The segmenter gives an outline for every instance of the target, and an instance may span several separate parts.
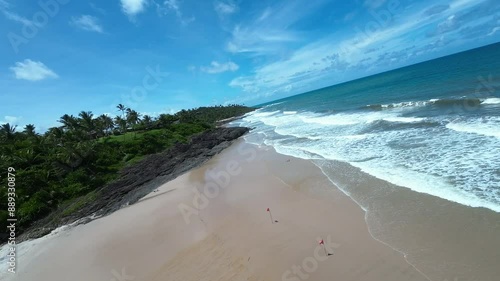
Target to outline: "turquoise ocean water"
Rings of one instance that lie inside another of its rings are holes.
[[[263,105],[261,109],[248,115],[236,124],[255,128],[247,138],[249,142],[260,145],[271,145],[280,153],[307,159],[335,160],[349,163],[366,173],[404,188],[433,195],[462,204],[475,207],[484,207],[500,213],[500,43],[445,57],[342,84],[279,100]]]

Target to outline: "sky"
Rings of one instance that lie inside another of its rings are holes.
[[[496,0],[290,0],[118,0],[101,1],[56,0],[0,0],[0,124],[9,122],[22,128],[25,124],[35,124],[40,132],[60,124],[56,121],[65,113],[76,115],[83,110],[99,114],[119,114],[115,106],[121,102],[143,114],[173,113],[184,108],[233,103],[254,105],[332,85],[500,41],[500,1]]]

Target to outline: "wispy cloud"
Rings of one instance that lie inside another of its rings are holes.
[[[231,39],[226,43],[226,48],[229,52],[236,53],[247,53],[255,55],[271,55],[281,52],[286,43],[300,41],[300,36],[298,32],[289,28],[294,23],[306,15],[306,11],[297,9],[297,1],[290,1],[285,4],[268,7],[248,22],[236,25],[231,32]]]
[[[231,81],[229,85],[233,87],[240,87],[245,91],[253,94],[258,93],[264,96],[267,96],[281,92],[288,92],[292,87],[300,89],[306,84],[314,80],[318,80],[324,77],[327,70],[334,70],[343,66],[345,70],[347,64],[341,57],[339,48],[333,44],[328,40],[307,45],[293,53],[290,57],[261,66],[255,69],[253,76],[239,77]]]
[[[500,32],[500,25],[499,27],[495,27],[491,30],[492,31],[488,33],[487,36],[491,36],[495,35],[499,30]]]
[[[89,4],[92,9],[97,12],[103,15],[107,14],[106,13],[106,9],[105,11],[104,9],[99,7],[95,4],[91,2]]]
[[[436,37],[448,34],[462,34],[465,39],[470,35],[469,33],[484,32],[484,30],[490,30],[498,26],[499,26],[498,14],[493,13],[490,11],[500,9],[500,2],[493,0],[478,0],[473,2],[469,0],[458,0],[452,2],[448,9],[444,10],[441,14],[447,14],[446,18],[442,17],[434,28],[427,32],[427,37]],[[475,34],[476,37],[482,34]]]
[[[376,9],[384,5],[387,0],[365,0],[364,2],[364,6],[370,9]]]
[[[451,7],[448,4],[444,5],[445,4],[440,4],[438,5],[432,6],[431,8],[427,9],[424,13],[425,16],[429,16],[441,13],[444,11],[445,11]]]
[[[221,17],[235,13],[238,9],[238,7],[235,3],[229,2],[216,1],[215,3],[214,1],[214,8],[217,14]]]
[[[103,33],[103,27],[99,24],[99,20],[95,17],[90,15],[82,15],[78,17],[72,17],[70,24],[71,24],[83,30],[88,31]]]
[[[147,0],[120,0],[122,9],[125,14],[129,16],[134,16],[144,11],[147,5]]]
[[[189,17],[185,17],[181,9],[180,2],[177,0],[165,0],[162,5],[155,2],[156,6],[157,4],[157,9],[159,14],[167,14],[173,12],[181,23],[183,25],[187,25],[192,22],[196,20],[194,16]]]
[[[0,124],[4,124],[9,123],[11,125],[18,126],[20,121],[22,120],[22,117],[10,116],[4,116],[3,120],[0,120]]]
[[[298,41],[300,37],[294,31],[280,30],[271,28],[267,28],[263,26],[251,26],[247,27],[241,26],[236,26],[233,30],[231,39],[226,46],[228,51],[235,53],[254,53],[260,55],[271,54],[275,53],[281,49],[282,43]]]
[[[30,20],[26,18],[21,16],[16,13],[8,11],[3,11],[3,13],[7,19],[20,23],[24,25],[34,25],[34,23]]]
[[[353,20],[357,14],[358,13],[357,11],[353,11],[353,12],[348,13],[344,16],[343,20],[347,22]]]
[[[30,26],[34,25],[34,22],[12,11],[12,5],[8,2],[4,0],[0,0],[0,12],[4,15],[6,19],[19,23]]]
[[[294,90],[317,86],[322,80],[327,84],[336,83],[356,78],[352,75],[362,76],[393,67],[400,66],[415,57],[429,52],[433,52],[453,42],[452,37],[444,37],[439,35],[449,32],[456,34],[460,32],[475,32],[473,28],[490,20],[484,15],[476,14],[482,11],[481,5],[490,5],[490,0],[456,0],[447,7],[427,7],[409,14],[401,15],[398,21],[389,23],[368,34],[359,33],[354,30],[344,36],[332,35],[315,41],[295,50],[287,56],[255,68],[252,75],[237,77],[230,82],[230,86],[240,88],[245,92],[251,93],[251,97],[256,98]],[[425,37],[425,31],[436,27],[436,35]],[[422,39],[409,38],[410,34]],[[490,27],[487,32],[492,32],[494,27]],[[344,73],[352,73],[347,78]],[[377,3],[371,3],[373,8]],[[468,15],[471,11],[475,15]],[[466,26],[471,30],[467,31]]]
[[[174,11],[177,16],[180,17],[182,16],[182,14],[180,10],[179,2],[176,0],[165,0],[163,4],[166,8],[166,9]]]
[[[225,63],[221,63],[216,61],[212,61],[210,65],[211,66],[203,67],[199,67],[202,72],[210,73],[208,74],[213,74],[231,71],[233,72],[238,70],[239,66],[235,63],[230,61]]]
[[[38,81],[50,78],[58,78],[58,75],[41,62],[37,61],[33,61],[29,59],[25,59],[24,61],[15,63],[15,66],[10,67],[10,69],[15,75],[16,79],[32,81]]]

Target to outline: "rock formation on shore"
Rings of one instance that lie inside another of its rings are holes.
[[[166,151],[148,156],[139,162],[123,169],[118,179],[102,187],[97,193],[97,198],[77,211],[68,216],[62,216],[64,210],[58,210],[47,217],[39,221],[29,228],[19,237],[21,241],[40,237],[60,226],[76,222],[81,223],[86,223],[90,221],[90,217],[98,217],[105,216],[127,205],[134,203],[161,185],[202,164],[212,157],[231,145],[232,142],[248,132],[249,128],[239,127],[219,127],[194,136],[188,144],[179,143]]]

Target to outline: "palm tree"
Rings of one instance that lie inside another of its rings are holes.
[[[67,130],[73,130],[77,128],[78,126],[78,119],[72,115],[65,114],[57,121],[63,124],[63,128]]]
[[[29,124],[25,125],[24,129],[24,133],[30,137],[36,136],[35,127],[33,124]]]
[[[128,108],[122,104],[118,104],[117,106],[118,110],[122,112],[122,117],[124,117],[125,113],[125,112]]]
[[[172,123],[176,121],[176,117],[172,115],[168,114],[160,114],[157,120],[157,122],[161,128],[162,127],[165,128],[172,124]]]
[[[47,138],[55,144],[58,145],[63,145],[65,141],[65,135],[64,130],[58,127],[53,127],[49,129],[45,135]]]
[[[152,117],[148,115],[144,115],[142,119],[142,123],[141,121],[142,126],[146,129],[150,129],[152,125],[153,121],[153,118]]]
[[[140,120],[140,114],[134,110],[131,110],[129,107],[127,110],[127,119],[126,119],[128,123],[132,126],[132,129]]]
[[[103,132],[104,135],[108,136],[111,131],[114,127],[113,119],[107,115],[105,114],[101,114],[97,119],[100,126],[100,128]]]
[[[80,119],[80,126],[84,128],[90,138],[93,138],[96,134],[96,124],[94,119],[93,118],[93,113],[90,111],[82,111],[79,113]]]
[[[31,135],[35,134],[35,125],[33,124],[29,124],[25,125],[24,129],[24,133],[29,134],[27,135]]]
[[[136,132],[135,128],[137,124],[140,120],[140,114],[134,110],[131,110],[129,107],[127,110],[127,117],[126,121],[127,121],[131,128],[134,132],[134,140],[136,136]]]
[[[15,153],[16,158],[19,162],[23,164],[22,167],[27,167],[31,166],[37,162],[40,158],[40,154],[36,148],[36,147],[33,146],[25,149],[18,149]]]
[[[114,121],[116,125],[116,127],[120,128],[121,133],[124,134],[127,130],[127,124],[126,120],[119,116],[116,116]]]
[[[0,127],[0,135],[2,139],[7,140],[12,140],[15,136],[15,134],[17,126],[13,126],[8,123],[4,124],[3,123]]]

